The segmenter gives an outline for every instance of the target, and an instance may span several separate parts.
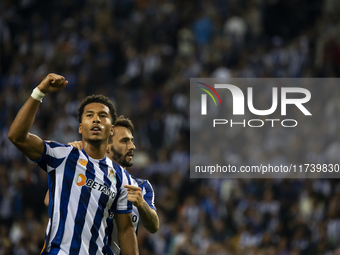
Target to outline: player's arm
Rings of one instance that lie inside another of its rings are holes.
[[[136,187],[132,185],[124,185],[124,187],[126,187],[128,191],[128,200],[132,202],[134,206],[136,206],[140,215],[141,220],[144,226],[148,232],[153,233],[157,232],[159,228],[159,219],[156,211],[150,207],[146,201],[144,200],[142,191],[140,187]]]
[[[29,132],[32,126],[35,119],[36,113],[40,104],[40,100],[34,99],[32,96],[39,99],[39,91],[35,90],[35,91],[22,107],[19,111],[13,122],[10,127],[8,134],[9,140],[29,158],[32,160],[39,160],[42,155],[44,151],[44,144],[41,138]],[[37,88],[44,94],[50,93],[58,90],[66,86],[67,82],[64,77],[56,74],[48,74],[44,79],[38,86]]]
[[[122,255],[134,255],[139,254],[136,234],[134,228],[132,224],[131,213],[127,213],[129,214],[116,214],[115,216],[117,224],[118,230],[118,238]]]

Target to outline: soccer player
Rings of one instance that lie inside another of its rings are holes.
[[[132,185],[125,185],[128,189],[128,200],[133,203],[132,220],[136,233],[137,234],[140,219],[148,232],[153,233],[158,232],[159,226],[159,221],[154,202],[154,191],[149,181],[137,178],[132,176]],[[133,123],[128,119],[123,116],[119,116],[115,122],[113,135],[109,139],[109,145],[107,149],[106,155],[115,162],[125,168],[133,166],[133,159],[135,147],[133,138],[134,128]],[[115,222],[113,219],[114,227],[112,234],[112,248],[115,254],[120,254],[119,251],[120,242],[117,236],[117,218]]]
[[[122,255],[138,254],[137,240],[131,220],[132,203],[127,200],[127,189],[122,186],[129,183],[129,175],[125,170],[105,156],[109,136],[113,134],[113,124],[116,119],[116,111],[112,103],[105,97],[101,95],[87,97],[81,104],[78,110],[79,132],[82,136],[82,141],[84,149],[80,151],[75,147],[54,142],[47,142],[29,132],[35,118],[37,110],[45,94],[57,91],[65,87],[68,83],[63,76],[55,74],[49,74],[33,91],[30,97],[19,111],[10,128],[8,136],[12,143],[16,146],[29,158],[35,162],[48,173],[49,196],[49,221],[46,232],[45,245],[42,252],[43,255],[113,254],[109,241],[111,226],[109,216],[115,213],[117,218],[118,234]]]
[[[133,203],[132,220],[133,225],[137,234],[139,222],[141,220],[145,228],[151,233],[157,232],[159,228],[159,221],[154,202],[154,192],[150,183],[146,180],[144,180],[131,176],[132,185],[125,185],[128,189],[128,200]],[[135,147],[133,138],[134,128],[133,123],[128,118],[124,118],[124,116],[119,116],[114,124],[113,136],[110,136],[106,154],[109,158],[124,168],[131,167],[133,164],[133,159]],[[113,220],[112,243],[112,249],[116,255],[120,255],[119,241],[117,234],[117,223],[115,219]],[[82,150],[82,142],[72,142],[70,144]],[[48,197],[46,193],[45,204],[48,205]]]

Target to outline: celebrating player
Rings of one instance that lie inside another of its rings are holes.
[[[65,87],[68,83],[63,76],[55,74],[49,74],[33,91],[31,96],[22,107],[11,125],[8,136],[12,143],[16,146],[29,158],[35,162],[48,173],[48,181],[50,201],[49,206],[49,221],[46,232],[45,245],[42,252],[43,255],[56,254],[60,255],[97,254],[113,254],[109,244],[109,238],[108,234],[111,227],[109,216],[115,213],[119,232],[118,234],[122,255],[138,254],[137,240],[131,220],[132,203],[127,200],[128,192],[123,186],[128,183],[129,175],[125,170],[105,156],[109,136],[113,134],[113,124],[116,119],[116,111],[112,103],[105,97],[101,95],[87,97],[81,104],[78,110],[79,132],[82,136],[83,150],[81,151],[74,147],[53,142],[46,142],[29,132],[34,121],[38,107],[45,94],[57,91]]]
[[[128,200],[133,202],[132,222],[136,232],[137,233],[140,218],[146,230],[148,230],[151,234],[157,232],[159,228],[159,221],[154,203],[154,192],[150,183],[146,180],[144,180],[131,176],[131,185],[125,185],[128,189]],[[133,159],[135,147],[133,138],[134,128],[133,123],[128,118],[124,118],[124,116],[119,116],[114,124],[114,129],[113,136],[110,136],[106,154],[108,157],[121,166],[125,168],[133,166]],[[112,249],[115,254],[120,254],[119,241],[117,234],[117,225],[118,221],[113,220],[114,227],[112,233]],[[82,142],[74,142],[70,144],[82,150]],[[45,204],[48,205],[48,197],[46,193]]]

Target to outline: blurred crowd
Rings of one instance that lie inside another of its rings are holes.
[[[141,226],[139,230],[139,248],[142,255],[233,255],[244,254],[251,255],[340,254],[340,182],[336,179],[189,179],[190,143],[189,107],[190,77],[228,78],[233,77],[339,77],[340,70],[340,2],[336,0],[205,0],[194,1],[164,0],[72,0],[49,1],[35,0],[1,0],[0,6],[0,255],[36,255],[42,250],[48,217],[43,201],[47,186],[47,174],[26,158],[7,139],[8,129],[16,114],[31,92],[50,71],[65,76],[69,83],[64,90],[44,98],[31,131],[44,139],[65,143],[79,139],[76,113],[80,100],[93,93],[107,95],[116,105],[118,113],[130,118],[136,126],[135,140],[136,146],[134,165],[129,171],[132,175],[150,180],[155,192],[155,202],[160,220],[160,229],[156,234],[150,235]],[[319,89],[325,104],[314,105],[314,110],[329,117],[330,122],[312,126],[303,137],[299,133],[289,140],[273,129],[266,135],[267,141],[262,155],[253,155],[254,147],[258,142],[256,135],[229,137],[234,145],[244,146],[239,150],[231,151],[233,158],[241,159],[258,156],[267,161],[285,158],[289,161],[308,159],[317,162],[338,162],[340,153],[340,134],[339,129],[340,91],[332,92],[333,100],[327,100],[330,91]],[[309,155],[298,155],[301,147],[311,148]]]

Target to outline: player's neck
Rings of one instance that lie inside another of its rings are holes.
[[[90,142],[86,141],[83,141],[83,148],[87,155],[94,159],[102,159],[105,157],[106,153],[107,143],[104,142],[99,144],[94,144]]]
[[[111,158],[110,157],[111,160],[126,170],[126,167],[123,166],[118,162]]]

